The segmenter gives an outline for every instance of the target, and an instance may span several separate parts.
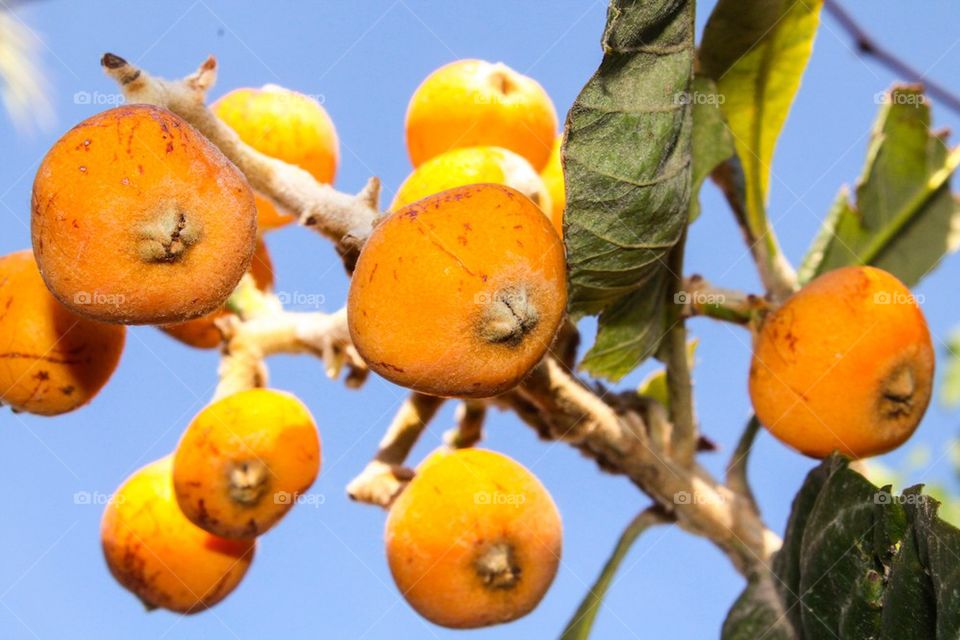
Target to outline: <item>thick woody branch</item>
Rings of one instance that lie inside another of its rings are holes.
[[[347,487],[349,497],[357,501],[387,507],[414,475],[413,470],[404,466],[406,459],[425,428],[436,414],[445,399],[414,392],[404,401],[386,432],[373,459],[366,467]]]
[[[379,215],[379,181],[373,177],[361,192],[355,195],[340,192],[329,185],[319,183],[305,170],[262,154],[240,140],[235,132],[208,109],[205,103],[206,93],[214,84],[216,75],[216,60],[209,57],[194,74],[178,81],[171,81],[153,77],[118,56],[108,53],[103,56],[101,63],[107,74],[117,82],[129,102],[151,104],[168,109],[188,122],[218,147],[244,174],[253,189],[267,196],[283,209],[296,215],[304,226],[312,228],[333,241],[350,271],[362,245]]]
[[[621,395],[611,401],[615,406],[609,405],[569,374],[555,361],[547,358],[527,379],[518,392],[538,410],[532,425],[552,439],[565,441],[578,448],[608,471],[625,475],[641,489],[676,516],[678,524],[685,529],[711,540],[727,554],[736,568],[745,575],[765,566],[780,543],[779,538],[765,527],[749,501],[713,479],[707,471],[695,464],[689,468],[674,461],[667,451],[658,450],[647,431],[647,420],[655,416],[638,396]]]

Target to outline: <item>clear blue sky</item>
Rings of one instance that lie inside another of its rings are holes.
[[[449,638],[457,634],[423,622],[401,599],[389,576],[382,550],[383,512],[347,501],[343,487],[369,458],[404,391],[375,378],[359,393],[324,378],[319,362],[303,356],[271,360],[272,383],[303,397],[318,419],[324,443],[324,469],[312,492],[323,504],[298,507],[264,539],[243,585],[219,607],[191,618],[143,611],[138,602],[111,580],[101,556],[97,531],[102,505],[75,505],[74,493],[108,494],[134,469],[171,451],[188,421],[208,400],[214,385],[218,356],[179,345],[152,328],[133,328],[117,375],[90,407],[54,420],[0,413],[0,638]],[[403,116],[410,93],[432,69],[462,56],[501,60],[541,81],[563,113],[599,62],[604,1],[423,3],[418,1],[231,3],[223,0],[76,3],[51,0],[23,5],[15,12],[45,40],[41,58],[51,81],[57,121],[51,131],[22,136],[1,115],[0,254],[28,247],[29,192],[37,162],[61,132],[102,107],[74,102],[76,92],[116,94],[97,64],[102,52],[112,51],[165,76],[183,76],[212,52],[222,64],[214,98],[233,87],[276,83],[323,97],[343,143],[337,187],[357,191],[371,173],[382,177],[389,197],[409,170],[403,139]],[[825,17],[806,78],[776,155],[770,209],[789,258],[798,261],[841,184],[853,182],[861,169],[877,93],[896,80],[888,71],[857,57],[836,24]],[[541,443],[511,415],[494,413],[485,445],[507,453],[533,469],[555,496],[565,520],[565,557],[554,585],[537,611],[517,623],[464,634],[471,638],[555,638],[600,568],[620,530],[647,501],[626,480],[606,475],[565,445]],[[597,638],[713,638],[743,582],[709,543],[665,527],[643,536],[626,560],[597,623]],[[721,469],[750,410],[747,396],[748,336],[739,329],[696,319],[691,329],[701,340],[695,373],[697,408],[704,432],[724,448],[702,459],[713,470]],[[911,2],[848,0],[851,11],[892,48],[948,86],[960,89],[960,4],[946,0]],[[691,231],[688,268],[724,285],[756,290],[757,280],[736,228],[714,188],[705,189],[703,214]],[[329,312],[342,305],[348,283],[328,242],[293,227],[269,236],[282,291],[322,294]],[[752,463],[752,479],[769,524],[782,532],[792,496],[814,462],[786,450],[762,433]],[[955,256],[925,281],[920,291],[938,348],[960,318],[956,300],[960,258]],[[944,444],[955,434],[958,415],[933,405],[913,442],[932,447],[931,463],[916,479],[949,479]],[[440,435],[452,422],[452,404],[441,415],[414,454],[417,459],[439,444]],[[956,127],[957,117],[935,107],[936,124]],[[638,382],[646,368],[624,381],[626,387]],[[699,6],[701,27],[712,2]]]

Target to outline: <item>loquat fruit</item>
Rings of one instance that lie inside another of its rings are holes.
[[[44,284],[31,251],[23,250],[0,258],[0,402],[11,406],[14,410],[49,416],[69,412],[91,401],[112,375],[119,361],[125,343],[126,327],[101,323],[73,313],[54,298]]]
[[[551,216],[552,206],[549,194],[543,180],[523,157],[504,148],[487,146],[460,148],[445,152],[423,163],[410,174],[399,188],[389,209],[396,210],[425,197],[451,188],[478,183],[502,184],[514,188],[528,197],[544,211],[545,215]],[[557,232],[562,233],[562,227]]]
[[[219,347],[223,339],[222,334],[215,321],[228,313],[225,307],[208,314],[188,321],[159,326],[165,333],[186,345],[201,349],[213,349]],[[258,238],[253,258],[248,272],[252,275],[256,287],[261,291],[267,291],[273,288],[275,280],[272,262],[266,244],[262,238]]]
[[[414,92],[406,114],[406,136],[408,152],[414,167],[450,149],[483,145],[494,145],[509,149],[526,158],[537,172],[546,166],[553,145],[558,122],[555,107],[546,92],[535,80],[519,73],[504,64],[471,59],[449,63],[430,74]]]
[[[564,316],[566,293],[564,246],[548,219],[528,198],[508,186],[489,184],[476,184],[451,189],[423,199],[392,213],[377,225],[364,246],[353,275],[348,298],[348,320],[351,337],[360,354],[374,371],[396,383],[434,396],[489,397],[513,387],[540,361],[552,342]]]
[[[316,99],[298,92],[269,84],[259,89],[251,88],[236,89],[223,96],[212,105],[212,110],[237,133],[241,140],[260,152],[306,170],[319,182],[330,184],[334,182],[339,159],[339,141],[334,125],[327,112]],[[263,232],[284,226],[295,219],[291,214],[279,211],[268,198],[255,193],[259,230]]]
[[[766,317],[755,341],[749,381],[750,396],[758,419],[774,436],[804,454],[819,458],[837,450],[853,459],[875,455],[896,448],[913,434],[930,400],[935,357],[926,321],[910,290],[892,275],[878,268],[864,266],[841,268],[817,277]]]
[[[119,583],[139,598],[148,609],[162,608],[181,613],[195,613],[217,604],[235,589],[247,571],[255,553],[255,541],[225,539],[211,534],[195,526],[181,512],[173,495],[172,456],[167,456],[144,467],[132,474],[108,502],[101,522],[101,539],[106,561],[112,574]]]
[[[253,389],[236,393],[215,402],[204,409],[196,416],[182,437],[174,455],[173,483],[177,501],[185,516],[196,525],[211,533],[229,538],[253,538],[265,532],[278,522],[294,504],[298,496],[312,485],[320,470],[320,443],[316,425],[308,409],[293,395],[275,390]]]
[[[34,252],[46,285],[64,306],[97,320],[133,324],[158,324],[186,320],[209,313],[222,305],[249,266],[256,239],[256,215],[252,193],[243,175],[203,136],[175,114],[153,106],[140,104],[117,107],[93,116],[71,129],[52,146],[37,171],[32,195],[32,235]]]
[[[406,600],[419,614],[438,625],[456,628],[473,628],[508,622],[524,616],[536,607],[555,578],[562,549],[562,526],[559,512],[548,491],[530,471],[505,455],[478,449],[435,451],[420,465],[414,478],[390,507],[385,530],[386,555],[395,583]]]

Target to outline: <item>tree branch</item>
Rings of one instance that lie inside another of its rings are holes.
[[[348,484],[347,492],[352,500],[387,507],[413,477],[413,470],[404,466],[405,461],[425,428],[433,418],[445,400],[413,391],[408,398],[404,401],[386,432],[374,457],[361,473]]]
[[[208,58],[195,73],[179,81],[170,81],[153,77],[116,55],[108,53],[102,57],[101,64],[108,75],[117,82],[129,102],[151,104],[168,109],[188,122],[210,140],[244,173],[252,188],[270,198],[279,207],[296,215],[302,225],[313,229],[332,240],[350,272],[360,249],[380,213],[378,207],[380,185],[378,178],[372,178],[361,192],[355,195],[339,192],[329,185],[317,182],[307,171],[263,154],[241,141],[237,134],[205,106],[206,92],[215,84],[216,62],[213,57]]]
[[[684,305],[682,313],[686,317],[702,316],[736,324],[747,325],[751,323],[770,306],[762,297],[734,290],[714,287],[700,275],[694,275],[685,279],[678,300]]]
[[[836,0],[825,0],[824,7],[844,30],[851,36],[859,52],[874,59],[907,81],[923,83],[928,94],[940,100],[943,104],[956,113],[960,114],[960,97],[942,85],[927,77],[925,73],[921,72],[878,43],[874,38],[870,36]]]

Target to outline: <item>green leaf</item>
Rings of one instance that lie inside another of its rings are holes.
[[[600,314],[598,332],[594,344],[585,355],[579,366],[593,376],[606,377],[615,381],[620,379],[656,353],[666,329],[664,310],[669,274],[658,273],[642,288],[629,294]]]
[[[693,0],[611,0],[603,42],[604,57],[596,73],[584,87],[568,114],[563,152],[567,191],[565,229],[570,281],[570,312],[575,316],[600,313],[598,343],[588,369],[594,374],[617,378],[655,351],[661,337],[663,305],[643,303],[641,311],[632,308],[646,292],[664,290],[665,255],[678,243],[687,220],[691,185],[691,155],[692,111],[687,96],[691,85],[694,53]]]
[[[960,163],[960,149],[948,153],[943,134],[930,132],[930,108],[920,86],[902,85],[883,95],[882,105],[872,133],[865,166],[856,188],[856,201],[851,203],[848,190],[842,189],[801,269],[800,277],[806,281],[826,271],[851,264],[870,264],[889,271],[912,287],[936,266],[945,254],[955,251],[960,243],[960,206],[950,190],[950,177]]]
[[[691,222],[699,216],[700,208],[698,195],[703,183],[716,167],[729,158],[735,153],[734,143],[720,107],[723,98],[717,92],[716,85],[711,78],[701,75],[695,75],[689,97],[693,112],[692,149],[692,188],[689,208]]]
[[[770,172],[775,146],[792,104],[810,55],[818,24],[822,0],[719,0],[705,26],[699,57],[703,72],[716,81],[718,90],[724,99],[722,106],[743,168],[746,190],[746,220],[753,235],[774,244],[773,236],[767,233],[766,202],[769,189]]]
[[[641,513],[633,519],[621,535],[610,557],[607,561],[599,577],[581,603],[561,635],[561,640],[584,640],[589,638],[593,625],[607,591],[611,584],[617,571],[632,545],[642,532],[656,524],[663,522],[663,516],[654,511],[647,510]]]
[[[832,456],[811,472],[794,501],[783,547],[773,559],[771,571],[755,574],[729,614],[721,636],[726,640],[756,637],[777,638],[885,638],[903,640],[959,637],[960,633],[960,531],[937,517],[938,502],[915,487],[895,496],[888,487],[877,488],[838,456]]]

